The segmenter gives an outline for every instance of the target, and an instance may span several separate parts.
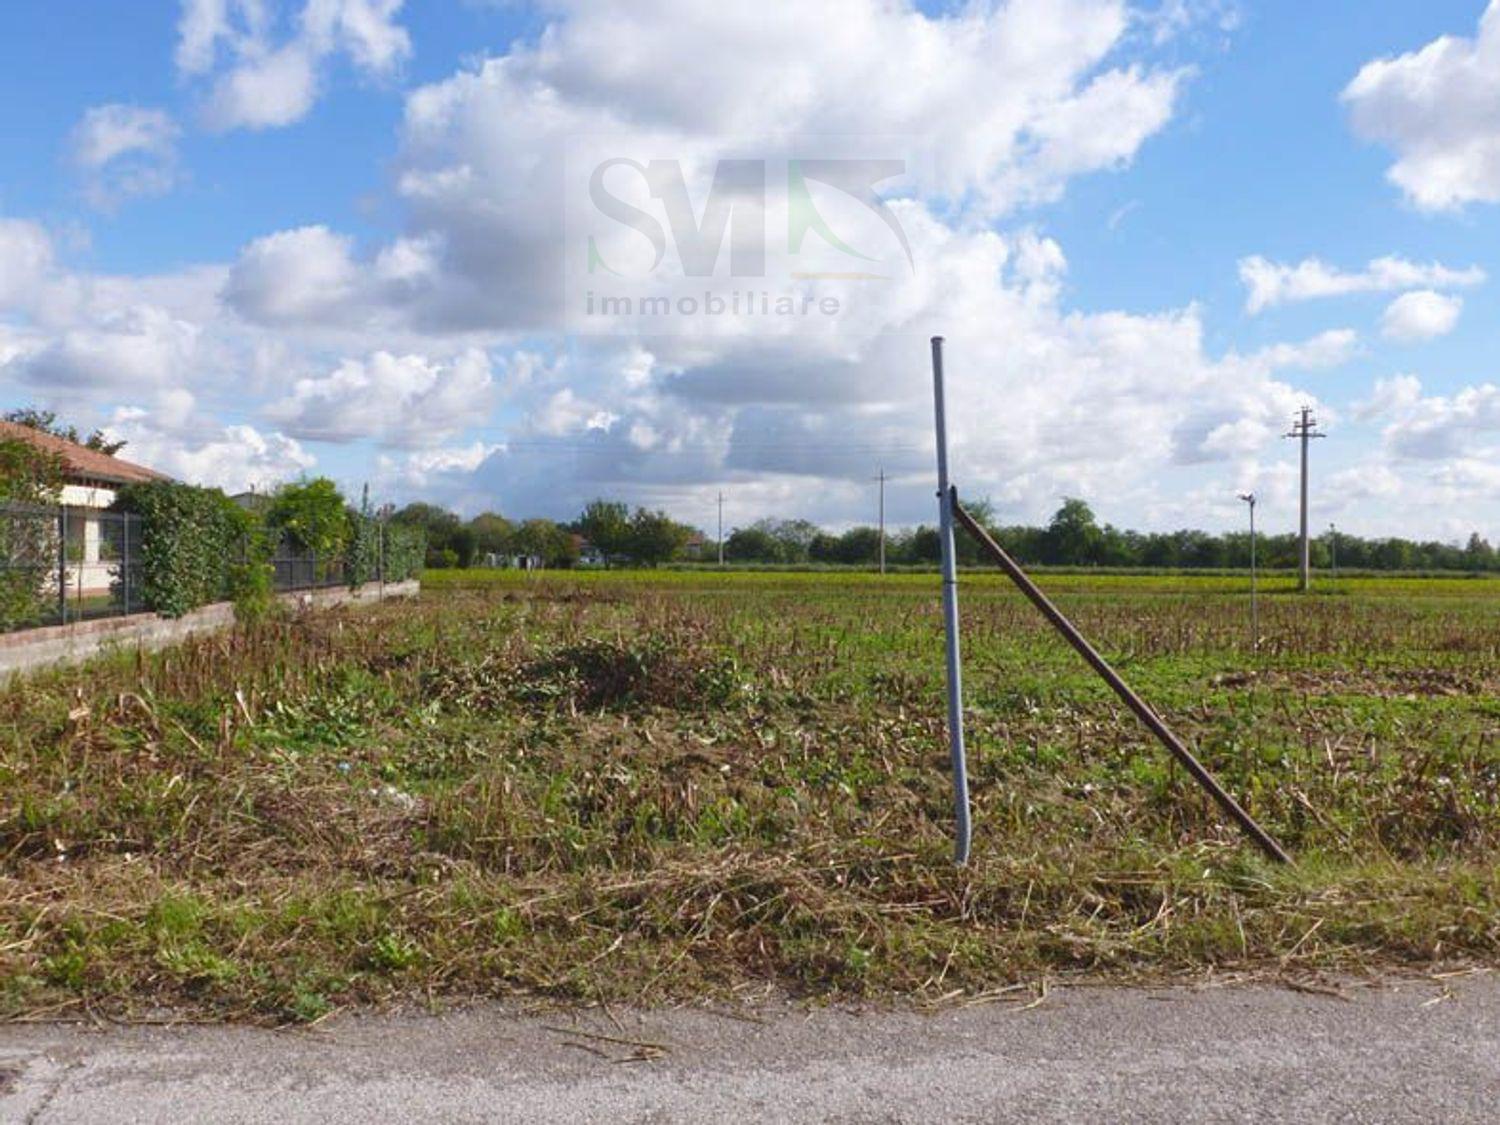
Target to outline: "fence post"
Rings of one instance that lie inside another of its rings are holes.
[[[60,506],[58,512],[58,526],[59,536],[57,561],[59,624],[67,624],[67,510],[65,506]]]
[[[948,728],[955,811],[955,862],[961,866],[968,862],[971,843],[970,804],[963,720],[960,649],[953,500],[949,477],[942,337],[932,337],[931,346],[935,415],[942,581],[942,606],[946,647]]]
[[[121,561],[122,605],[123,615],[127,617],[130,613],[130,598],[131,590],[130,581],[131,549],[129,532],[130,514],[124,513],[121,517]]]

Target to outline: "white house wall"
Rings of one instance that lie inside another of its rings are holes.
[[[106,509],[113,505],[117,494],[114,490],[96,486],[65,484],[61,490],[60,501],[63,506],[96,509]]]

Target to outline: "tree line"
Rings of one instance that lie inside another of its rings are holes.
[[[495,557],[531,555],[550,568],[578,565],[581,551],[593,547],[604,565],[656,565],[689,557],[706,563],[718,560],[718,544],[662,513],[600,498],[587,505],[575,520],[561,523],[538,518],[516,522],[491,512],[467,520],[432,504],[412,504],[396,513],[392,520],[421,527],[429,537],[428,566],[469,567]],[[1191,529],[1166,532],[1138,532],[1100,523],[1086,501],[1069,497],[1044,526],[999,524],[988,502],[969,502],[966,506],[1012,556],[1025,565],[1159,569],[1243,569],[1250,565],[1250,538],[1247,532],[1213,533]],[[874,566],[880,556],[880,531],[865,525],[834,533],[804,519],[767,518],[733,530],[724,541],[724,560],[736,564]],[[1324,532],[1310,543],[1312,566],[1370,570],[1500,571],[1500,552],[1476,532],[1463,544]],[[893,566],[928,566],[940,561],[938,529],[925,525],[889,532],[885,545],[886,561]],[[1266,569],[1292,569],[1298,565],[1299,545],[1296,533],[1257,535],[1256,562]],[[956,543],[961,562],[972,565],[981,561],[977,547],[960,534]]]
[[[590,547],[602,564],[654,566],[679,558],[698,532],[671,519],[665,512],[638,507],[633,511],[624,503],[601,499],[589,503],[575,520],[562,523],[540,517],[515,521],[494,512],[486,512],[466,521],[452,511],[424,502],[410,504],[391,515],[391,523],[421,529],[427,536],[427,566],[435,568],[499,564],[506,565],[517,558],[535,558],[548,568],[576,566]]]

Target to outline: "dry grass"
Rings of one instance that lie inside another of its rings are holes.
[[[526,994],[648,1001],[777,987],[804,994],[954,998],[1053,973],[1117,977],[1495,962],[1500,951],[1500,706],[1494,695],[1500,608],[1485,599],[1291,598],[1270,604],[1268,657],[1244,654],[1243,605],[1223,595],[1079,592],[1064,603],[1302,862],[1294,872],[1264,867],[1016,599],[984,583],[965,593],[977,835],[974,864],[952,868],[941,715],[939,621],[932,584],[802,580],[737,587],[703,576],[444,591],[416,606],[307,617],[9,685],[0,702],[0,1014],[138,1017],[160,1011],[256,1020],[316,1019],[335,1006],[407,998]]]

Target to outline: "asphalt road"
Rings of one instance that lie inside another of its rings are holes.
[[[32,1123],[215,1122],[221,1123],[566,1122],[898,1122],[1019,1121],[1500,1122],[1500,981],[1484,975],[1446,981],[1397,981],[1343,986],[1344,999],[1274,987],[1150,990],[1056,989],[1033,1008],[1003,1001],[935,1014],[760,1008],[751,1017],[700,1010],[526,1015],[491,1006],[443,1016],[391,1015],[334,1019],[313,1030],[277,1032],[242,1028],[0,1025],[0,1121]]]

